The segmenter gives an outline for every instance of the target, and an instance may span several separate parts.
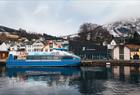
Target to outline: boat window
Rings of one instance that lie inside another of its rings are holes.
[[[63,56],[62,59],[73,59],[73,57],[71,56]]]
[[[35,56],[27,56],[27,59],[30,60],[59,60],[61,58],[58,56],[46,56],[42,55],[44,56],[36,55],[37,56],[33,55]]]

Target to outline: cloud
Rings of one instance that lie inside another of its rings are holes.
[[[84,0],[57,0],[59,1],[43,0],[36,1],[32,0],[26,1],[22,0],[16,1],[18,0],[11,1],[7,0],[5,1],[0,1],[0,14],[1,12],[0,19],[1,25],[3,25],[14,28],[23,28],[29,31],[45,33],[58,36],[72,34],[77,32],[79,28],[79,26],[85,22],[88,22],[100,24],[104,24],[117,20],[125,18],[138,17],[140,17],[139,8],[140,10],[140,1],[136,0],[88,0],[82,1]]]
[[[42,5],[38,6],[34,12],[34,15],[38,14],[43,13],[49,10],[49,8],[46,4],[46,6],[40,6]]]
[[[77,9],[77,12],[81,13],[79,14],[85,15],[89,18],[91,18],[88,20],[92,21],[94,19],[95,23],[102,24],[104,24],[115,20],[128,18],[135,17],[140,17],[140,13],[138,12],[140,8],[140,1],[138,0],[97,0],[99,1],[95,0],[88,0],[84,1],[78,0],[76,2],[72,1],[72,8],[73,6],[76,11]]]
[[[103,24],[109,23],[115,21],[123,19],[139,18],[140,18],[140,13],[138,12],[140,8],[140,1],[136,0],[124,0],[122,1],[110,2],[111,4],[110,5],[111,11],[107,14],[105,15],[103,20],[100,22]]]

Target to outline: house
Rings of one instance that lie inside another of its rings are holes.
[[[108,54],[108,59],[113,59],[113,50],[116,46],[120,45],[124,45],[124,39],[123,39],[119,37],[116,37],[109,41],[109,44],[107,44]]]
[[[39,41],[35,41],[32,45],[32,46],[34,50],[34,52],[39,52],[43,51],[44,44],[42,43],[44,42]]]
[[[45,43],[43,49],[44,52],[48,52],[51,51],[50,45],[47,43]]]
[[[9,46],[5,43],[4,42],[0,44],[0,60],[4,60],[7,59],[9,52],[8,53]]]
[[[47,51],[45,52],[50,51],[55,48],[61,48],[61,43],[59,42],[57,42],[53,40],[49,40],[48,42],[44,43],[43,51]]]
[[[34,49],[32,45],[34,43],[32,41],[29,41],[25,42],[26,47],[25,45],[25,47],[27,52],[31,52],[35,50]]]
[[[140,45],[130,44],[125,45],[130,48],[130,53],[131,59],[134,59],[134,55],[137,54],[139,57],[140,59]]]
[[[46,52],[50,52],[52,50],[53,46],[53,42],[54,41],[50,40],[46,42],[44,42],[44,44],[43,51]]]
[[[62,49],[68,50],[69,49],[69,45],[68,41],[58,40],[50,40],[44,44],[43,51],[51,51],[53,49],[64,48]]]
[[[125,45],[119,45],[115,46],[112,50],[112,58],[115,60],[130,60],[130,48]]]
[[[112,53],[113,51],[112,51],[115,46],[118,44],[116,39],[112,39],[112,40],[110,40],[110,42],[107,44],[107,49],[108,51],[107,51],[108,54],[107,55],[108,55],[108,59],[112,59],[113,57],[112,57]],[[106,45],[104,45],[105,44],[105,42],[103,43],[104,46],[106,46]]]
[[[42,43],[44,42],[38,41],[34,41],[36,42],[30,41],[28,42],[26,42],[26,46],[24,47],[26,47],[26,51],[29,52],[39,52],[43,51],[44,44]]]
[[[7,45],[4,41],[0,46],[0,51],[8,51],[9,47],[9,45]]]
[[[12,42],[8,42],[10,43],[10,48],[9,46],[10,51],[14,51],[18,50],[19,46],[19,44],[13,41],[10,41]]]

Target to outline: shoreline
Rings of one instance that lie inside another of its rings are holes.
[[[82,60],[81,62],[81,66],[105,66],[109,65],[114,66],[140,66],[140,60]]]

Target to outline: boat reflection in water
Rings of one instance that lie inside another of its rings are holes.
[[[17,77],[22,75],[31,76],[42,76],[57,75],[62,75],[66,76],[79,75],[80,77],[79,73],[80,75],[80,68],[78,67],[36,67],[30,68],[32,67],[22,68],[17,68],[11,67],[13,68],[6,68],[7,72],[7,75],[10,77]]]
[[[8,76],[8,85],[7,83],[8,88],[6,88],[4,93],[6,95],[10,94],[8,93],[10,92],[6,92],[6,89],[10,89],[13,94],[14,95],[30,95],[28,94],[35,95],[44,95],[48,94],[55,95],[56,93],[60,93],[57,95],[70,95],[66,93],[73,93],[73,95],[78,94],[76,93],[80,93],[76,91],[78,90],[72,85],[76,85],[71,81],[73,81],[80,78],[80,68],[76,67],[35,67],[37,68],[33,67],[35,68],[6,68],[6,76]],[[14,90],[15,92],[12,91]]]
[[[80,67],[82,68],[74,67],[54,67],[28,68],[0,68],[0,95],[134,95],[139,95],[140,91],[139,92],[140,86],[140,77],[139,79],[140,73],[140,67],[134,66],[113,66],[109,67]]]

